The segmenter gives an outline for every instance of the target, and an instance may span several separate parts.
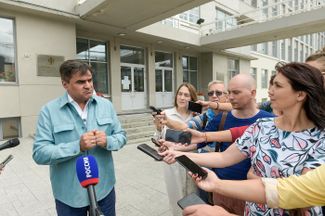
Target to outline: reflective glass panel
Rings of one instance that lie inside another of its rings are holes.
[[[94,73],[93,74],[93,79],[94,87],[97,93],[101,94],[105,93],[104,94],[108,92],[108,88],[107,84],[108,80],[107,65],[108,64],[104,63],[91,62],[91,65]]]
[[[161,92],[163,91],[162,86],[162,70],[157,70],[156,68],[155,72],[156,88],[156,92]]]
[[[134,91],[137,92],[144,92],[144,69],[142,68],[134,68]]]
[[[131,73],[131,69],[132,68],[128,67],[121,66],[121,88],[122,92],[131,92],[132,90],[132,86]]]
[[[3,139],[8,139],[12,138],[19,137],[20,133],[20,123],[19,118],[6,118],[8,119],[4,119],[0,120],[0,121],[2,125],[2,129]]]
[[[172,71],[170,70],[165,70],[164,73],[165,89],[166,92],[172,92],[172,81],[173,83],[172,76]]]
[[[144,49],[140,48],[134,47],[125,46],[121,45],[120,50],[120,59],[122,63],[140,64],[144,65]]]
[[[170,53],[159,52],[155,52],[155,63],[156,67],[173,67],[173,63],[172,54]]]
[[[0,18],[0,83],[3,82],[16,82],[16,76],[15,57],[16,59],[15,52],[16,46],[14,36],[14,21],[10,19],[2,18]]]

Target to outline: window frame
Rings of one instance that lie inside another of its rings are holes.
[[[12,24],[12,30],[13,42],[13,46],[14,52],[13,50],[14,55],[13,60],[14,61],[13,64],[15,70],[14,71],[15,77],[15,81],[9,81],[11,82],[5,81],[0,81],[0,86],[7,86],[18,85],[19,83],[19,78],[18,65],[17,48],[17,40],[16,21],[15,17],[6,16],[2,16],[1,14],[0,19],[4,19],[11,20]]]
[[[21,137],[21,117],[9,117],[7,118],[0,118],[0,141],[13,138],[16,138],[16,136],[3,139],[5,138],[2,136],[4,136],[3,125],[5,123],[2,123],[6,120],[10,120],[10,119],[18,121],[16,122],[18,126],[18,134],[17,138],[20,137]]]
[[[102,94],[106,98],[110,98],[111,100],[111,87],[110,83],[111,79],[110,66],[111,66],[110,61],[110,57],[109,52],[110,46],[109,41],[97,40],[97,39],[82,37],[76,37],[76,45],[77,47],[78,39],[85,40],[87,41],[87,54],[86,59],[79,59],[77,56],[77,59],[90,65],[92,65],[92,63],[95,63],[106,64],[106,69],[107,77],[106,75],[107,81],[106,79],[107,83],[106,89],[107,87],[107,92],[102,92],[95,89],[96,92]],[[90,51],[91,47],[90,46],[91,42],[96,42],[103,43],[105,46],[105,61],[99,60],[93,60],[90,58],[90,54],[96,52]],[[75,54],[78,55],[78,53]]]

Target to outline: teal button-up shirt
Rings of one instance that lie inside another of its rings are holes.
[[[107,145],[106,149],[97,146],[87,152],[95,157],[98,165],[99,175],[99,183],[95,186],[97,201],[105,198],[113,188],[115,183],[115,178],[113,161],[111,151],[115,151],[120,149],[127,143],[126,134],[121,126],[111,102],[101,97],[93,96],[88,103],[88,114],[86,124],[83,121],[72,104],[69,104],[67,92],[63,96],[52,101],[45,105],[41,110],[38,121],[33,152],[33,159],[37,164],[50,165],[50,177],[54,198],[74,208],[83,207],[89,205],[87,190],[81,187],[76,174],[76,161],[77,157],[86,153],[80,151],[80,139],[81,135],[88,131],[95,130],[105,131],[107,136]]]

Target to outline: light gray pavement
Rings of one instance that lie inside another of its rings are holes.
[[[10,154],[14,154],[14,159],[8,164],[5,170],[0,176],[0,216],[51,216],[56,215],[55,207],[49,180],[49,167],[37,165],[31,158],[33,138],[23,138],[20,145],[14,148],[4,150],[0,152],[0,161]],[[126,145],[122,150],[113,153],[117,182],[116,186],[117,202],[117,216],[171,216],[168,203],[162,168],[163,166],[162,162],[157,162],[152,159],[140,151],[136,149],[136,145]]]

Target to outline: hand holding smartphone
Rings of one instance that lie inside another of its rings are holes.
[[[189,206],[193,205],[202,204],[206,204],[197,194],[193,193],[192,193],[188,195],[179,200],[177,203],[181,209],[183,209]]]
[[[188,110],[198,113],[200,113],[201,115],[202,111],[203,106],[201,104],[190,101],[189,100],[188,106]]]
[[[188,131],[180,131],[171,129],[167,129],[166,132],[165,136],[165,140],[168,141],[178,143],[187,144],[191,144],[191,142],[192,134]]]
[[[157,115],[161,115],[159,114],[163,111],[161,109],[157,109],[157,108],[153,106],[149,106],[149,107],[152,111],[153,113],[152,114],[153,116]]]
[[[153,158],[157,161],[162,161],[163,159],[164,158],[160,155],[158,153],[155,149],[146,144],[141,144],[137,146],[137,148],[148,155]]]
[[[154,143],[156,147],[161,147],[160,143],[155,139],[153,138],[151,138],[152,143]]]
[[[196,174],[204,180],[207,177],[208,173],[203,169],[186,156],[184,155],[182,155],[175,158],[175,160],[179,163],[185,168],[189,171],[194,174]]]

